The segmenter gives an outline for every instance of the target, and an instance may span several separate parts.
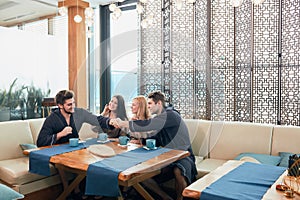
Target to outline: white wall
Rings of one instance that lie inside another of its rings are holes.
[[[9,87],[10,83],[16,78],[18,78],[17,83],[19,85],[25,84],[29,85],[32,83],[36,86],[46,90],[51,88],[51,97],[53,97],[59,90],[68,88],[68,46],[66,38],[62,36],[58,36],[44,35],[37,33],[0,27],[0,89]]]

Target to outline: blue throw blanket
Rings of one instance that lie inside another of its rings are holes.
[[[159,148],[155,150],[148,151],[143,148],[139,148],[134,150],[117,155],[89,165],[87,172],[86,191],[84,192],[88,195],[94,195],[109,196],[113,197],[120,196],[119,192],[118,179],[119,173],[133,166],[150,159],[163,153],[171,150],[167,148]]]
[[[78,143],[80,144],[76,147],[72,147],[67,144],[56,146],[52,146],[51,148],[47,148],[30,152],[29,157],[29,172],[34,173],[45,176],[51,176],[49,163],[51,156],[52,156],[60,154],[77,150],[85,148],[89,146],[90,145],[95,144],[97,143],[97,139],[91,139],[83,143]]]
[[[282,167],[260,164],[246,162],[229,172],[206,188],[203,192],[201,192],[200,200],[256,200],[261,199],[266,192],[272,185],[280,176],[287,168]]]

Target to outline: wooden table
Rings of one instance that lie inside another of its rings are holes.
[[[153,199],[149,193],[140,185],[140,181],[141,182],[150,178],[160,173],[160,170],[164,167],[176,161],[185,157],[190,156],[188,151],[175,150],[171,150],[167,152],[146,161],[127,169],[119,174],[119,185],[126,186],[132,186],[146,199]],[[58,197],[58,200],[64,200],[85,177],[89,164],[97,162],[105,158],[99,156],[95,156],[86,149],[83,149],[74,151],[53,156],[50,158],[50,162],[54,164],[58,170],[61,175],[63,175],[65,170],[77,174],[76,178],[69,184],[64,183],[64,190],[62,194]],[[117,142],[108,142],[110,143],[102,144],[110,147],[118,154],[141,147],[141,146],[129,143],[128,147],[120,147]],[[118,199],[123,199],[122,196]]]
[[[201,195],[201,192],[208,186],[226,174],[230,171],[242,164],[244,161],[229,160],[221,166],[211,172],[190,185],[184,189],[183,194],[184,197],[186,197],[194,199],[200,199]],[[290,198],[285,197],[283,192],[276,190],[276,185],[279,184],[283,184],[283,179],[288,171],[285,171],[277,180],[265,194],[262,199],[265,200],[277,200],[292,199]],[[300,200],[300,198],[299,194],[295,194],[295,196],[292,200]]]

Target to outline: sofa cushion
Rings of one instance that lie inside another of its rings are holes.
[[[291,156],[295,154],[296,153],[284,152],[279,152],[279,156],[281,157],[281,162],[280,160],[279,166],[286,167],[288,167],[289,163],[289,156]],[[298,154],[298,158],[300,155],[300,154]]]
[[[33,139],[34,143],[35,145],[38,137],[38,135],[39,133],[45,120],[45,118],[38,118],[36,119],[30,119],[28,120],[32,134]]]
[[[197,178],[203,177],[205,175],[209,173],[225,163],[228,160],[216,159],[204,159],[204,160],[198,163],[196,163],[196,165],[198,173]]]
[[[0,196],[2,200],[7,200],[22,199],[24,198],[24,195],[21,194],[12,189],[7,186],[3,184],[0,184]]]
[[[267,124],[252,123],[248,122],[243,122],[213,121],[211,126],[210,133],[211,131],[209,144],[210,146],[210,158],[218,159],[231,160],[238,156],[241,153],[247,152],[251,152],[261,154],[270,154],[271,150],[272,137],[273,125]]]
[[[280,152],[294,152],[299,153],[300,151],[300,147],[299,143],[300,139],[300,127],[298,126],[287,126],[278,125],[274,126],[272,145],[272,151],[271,155],[276,155],[276,157],[279,153]]]
[[[31,182],[44,178],[44,176],[39,175],[31,173],[29,173],[29,158],[27,157],[22,157],[22,158],[3,160],[0,161],[0,179],[9,184],[14,185],[20,185],[22,184]],[[51,170],[51,175],[58,173],[52,164],[50,168]]]
[[[208,154],[208,147],[209,135],[209,131],[211,123],[212,122],[207,120],[191,119],[184,119],[184,121],[187,126],[189,133],[189,135],[193,152],[195,156],[206,157]]]
[[[275,156],[264,154],[248,153],[242,153],[236,157],[235,160],[240,160],[244,157],[251,157],[255,159],[261,163],[264,164],[272,165],[276,166],[277,165],[280,163],[281,157],[279,156]]]
[[[0,160],[1,160],[13,159],[18,158],[26,156],[24,155],[22,150],[19,146],[19,144],[32,143],[33,143],[33,140],[29,124],[27,121],[10,121],[8,122],[1,122],[0,125],[0,143],[1,149]]]

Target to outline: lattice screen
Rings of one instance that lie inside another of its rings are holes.
[[[144,94],[157,89],[166,92],[168,101],[174,105],[185,118],[195,118],[234,121],[248,121],[264,123],[300,125],[300,71],[299,67],[300,39],[300,0],[289,1],[285,0],[267,0],[261,5],[254,7],[250,0],[245,0],[241,7],[235,8],[229,5],[229,0],[198,0],[193,4],[184,3],[179,11],[171,0],[162,0],[162,2],[154,1],[149,5],[143,17],[152,12],[157,19],[151,29],[144,29],[141,34],[142,41],[141,46],[142,51],[140,81],[142,86],[140,93]]]

